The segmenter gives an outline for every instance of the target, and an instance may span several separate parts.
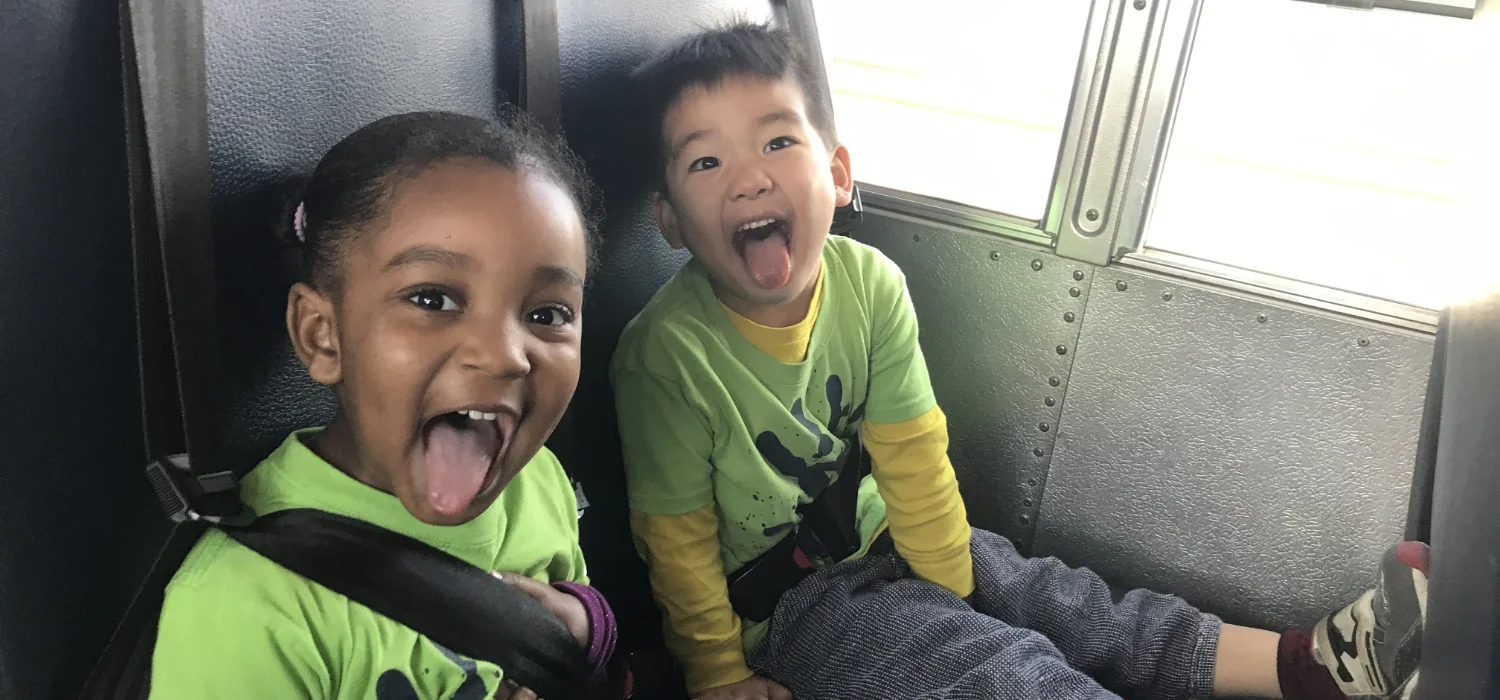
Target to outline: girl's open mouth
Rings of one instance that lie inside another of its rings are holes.
[[[423,430],[423,438],[427,499],[436,510],[447,516],[456,516],[466,511],[490,479],[494,469],[515,431],[516,420],[513,414],[505,411],[488,412],[476,409],[466,409],[438,415],[428,421]]]

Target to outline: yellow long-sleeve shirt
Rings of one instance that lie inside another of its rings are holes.
[[[741,622],[729,603],[726,577],[720,562],[717,513],[712,505],[681,514],[659,515],[632,510],[631,519],[637,545],[648,561],[651,583],[666,618],[666,642],[685,667],[689,691],[694,692],[737,682],[753,675],[745,663],[741,639]],[[871,457],[873,475],[886,507],[887,523],[897,549],[919,577],[946,587],[959,597],[969,597],[974,587],[966,512],[947,453],[948,437],[945,414],[936,406],[917,418],[887,425],[864,420],[860,430],[862,440]],[[782,328],[763,327],[723,307],[735,329],[759,351],[787,365],[804,360],[822,304],[824,284],[821,271],[808,313],[800,323]]]

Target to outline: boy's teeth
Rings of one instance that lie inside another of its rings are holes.
[[[776,219],[772,218],[765,219],[754,221],[743,225],[739,230],[744,231],[769,225],[775,223]]]
[[[465,411],[459,411],[460,414],[465,416],[472,420],[479,421],[490,421],[494,420],[498,417],[498,413],[488,413],[475,410],[469,410]]]

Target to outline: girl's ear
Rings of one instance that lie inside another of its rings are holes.
[[[341,379],[341,359],[335,315],[332,302],[321,293],[304,283],[297,283],[292,286],[288,294],[286,317],[287,328],[294,350],[314,381],[327,386],[336,385]]]

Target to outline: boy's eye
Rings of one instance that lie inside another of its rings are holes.
[[[457,311],[459,307],[455,300],[449,295],[435,290],[422,290],[408,296],[407,300],[426,311],[443,312]]]
[[[533,310],[528,313],[527,319],[529,323],[556,327],[571,323],[574,319],[574,314],[571,309],[560,305],[548,305]]]
[[[768,153],[786,148],[796,144],[798,142],[790,137],[782,136],[773,139],[765,145],[764,151]]]
[[[720,163],[716,157],[701,157],[691,162],[688,168],[688,172],[694,172],[706,170],[718,167]]]

